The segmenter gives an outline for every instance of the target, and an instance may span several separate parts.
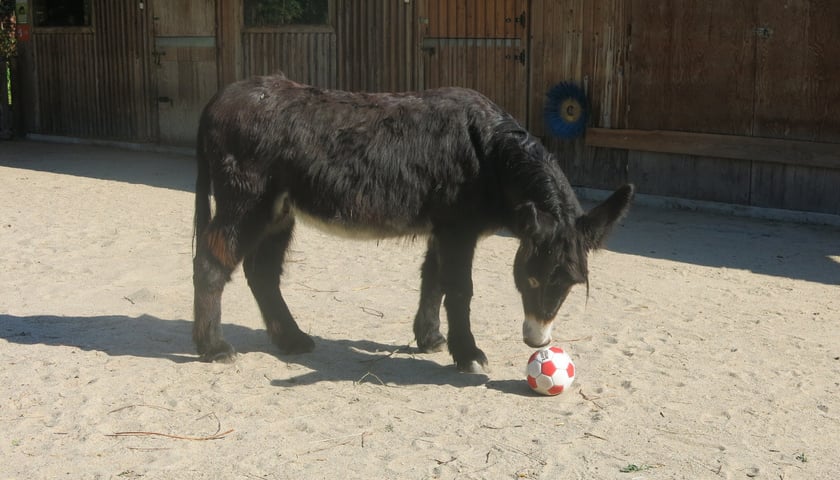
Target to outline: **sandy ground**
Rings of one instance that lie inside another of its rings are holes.
[[[579,370],[573,389],[555,398],[530,393],[522,374],[531,349],[520,341],[521,306],[510,274],[517,240],[497,235],[480,243],[474,271],[473,329],[493,368],[488,375],[458,374],[446,352],[422,356],[412,349],[411,321],[417,301],[423,241],[361,242],[337,239],[307,228],[299,228],[284,283],[286,297],[302,328],[315,336],[316,352],[299,356],[278,356],[265,334],[256,306],[239,271],[223,296],[224,330],[241,355],[233,365],[199,363],[191,343],[191,236],[193,165],[188,157],[79,146],[4,141],[0,153],[0,479],[216,479],[220,478],[511,479],[835,479],[840,475],[840,239],[839,229],[635,207],[602,251],[591,257],[591,296],[576,288],[561,311],[554,339],[571,353]]]

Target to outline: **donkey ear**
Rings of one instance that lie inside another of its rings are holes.
[[[547,231],[552,231],[556,223],[554,217],[547,213],[540,211],[533,202],[526,202],[516,207],[514,211],[514,234],[521,239],[524,238],[532,238],[536,236],[540,236]]]
[[[617,190],[606,200],[595,207],[577,220],[577,227],[584,240],[584,244],[588,250],[594,250],[600,248],[614,224],[624,216],[628,210],[634,195],[634,185],[626,184]]]

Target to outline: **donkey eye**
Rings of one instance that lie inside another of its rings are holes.
[[[528,282],[531,288],[536,288],[540,286],[540,282],[534,277],[529,277],[528,280]]]

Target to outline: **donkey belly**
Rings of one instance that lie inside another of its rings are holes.
[[[430,219],[402,214],[389,209],[383,211],[355,210],[349,206],[345,205],[338,208],[327,208],[323,205],[310,205],[284,193],[277,198],[274,205],[275,223],[282,223],[290,216],[306,224],[331,235],[348,238],[368,240],[408,236],[426,235],[431,232],[432,225]]]

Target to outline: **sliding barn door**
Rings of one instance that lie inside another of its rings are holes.
[[[475,89],[492,99],[524,124],[527,118],[528,26],[527,0],[422,0],[420,11],[421,48],[423,88],[433,88],[447,86],[460,86]]]

